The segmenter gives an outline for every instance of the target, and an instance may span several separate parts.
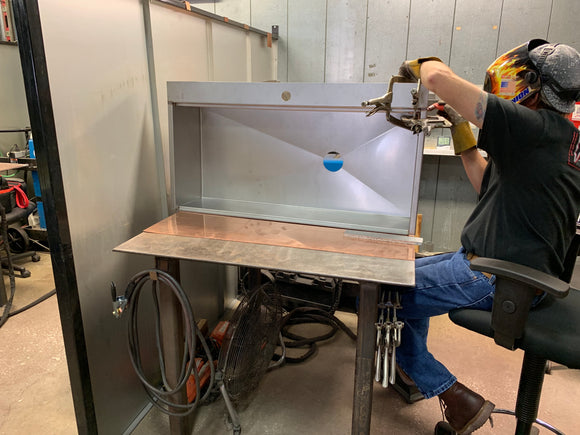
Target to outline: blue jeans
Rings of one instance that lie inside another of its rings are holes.
[[[492,307],[495,285],[495,276],[489,278],[480,272],[471,270],[463,247],[457,252],[415,259],[415,287],[397,287],[400,292],[401,303],[403,308],[397,311],[397,317],[405,323],[401,336],[401,345],[396,351],[397,363],[411,378],[425,397],[430,398],[440,394],[452,386],[458,380],[427,350],[427,337],[430,317],[447,313],[451,310],[466,307],[490,311]]]

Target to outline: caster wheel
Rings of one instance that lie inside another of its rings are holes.
[[[457,434],[449,424],[449,423],[445,421],[438,422],[435,428],[434,435],[457,435]]]
[[[39,255],[35,254],[31,257],[32,262],[33,261],[34,262],[39,262],[41,258],[40,257]]]
[[[25,270],[21,272],[20,276],[23,278],[27,278],[31,276],[31,272],[27,270]]]
[[[29,238],[27,234],[23,229],[16,227],[8,227],[7,230],[8,242],[10,251],[16,254],[26,252],[29,246]]]

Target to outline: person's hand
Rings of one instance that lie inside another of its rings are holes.
[[[452,124],[451,129],[454,151],[455,155],[459,155],[463,152],[475,147],[476,145],[476,140],[471,129],[469,122],[464,118],[451,106],[440,100],[439,102],[429,107],[428,110],[437,109],[439,114],[449,120]]]
[[[442,62],[439,58],[435,57],[426,57],[420,58],[414,60],[410,60],[404,61],[400,67],[398,76],[399,75],[414,81],[418,81],[420,77],[420,68],[422,63],[429,61],[437,61]]]

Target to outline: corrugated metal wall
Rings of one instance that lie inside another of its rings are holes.
[[[267,29],[274,23],[280,26],[278,78],[282,81],[297,82],[387,82],[392,75],[396,74],[402,61],[423,56],[438,56],[461,76],[477,84],[482,84],[485,69],[498,55],[527,40],[537,37],[569,44],[580,50],[580,0],[347,0],[220,0],[206,3],[201,8]],[[464,174],[459,158],[426,156],[424,163],[419,212],[423,214],[424,249],[437,251],[454,250],[459,246],[459,234],[476,201],[476,196]]]

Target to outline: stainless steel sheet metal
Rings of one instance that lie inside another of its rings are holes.
[[[190,179],[192,187],[201,185],[201,191],[194,194],[185,186],[176,186],[176,204],[181,210],[209,212],[230,215],[408,235],[413,228],[417,197],[419,165],[422,156],[423,136],[392,126],[381,116],[367,117],[360,104],[363,99],[383,94],[387,89],[385,84],[302,85],[298,84],[238,84],[223,84],[179,83],[181,90],[168,88],[168,96],[173,95],[180,112],[190,110],[190,115],[176,117],[173,128],[176,180]],[[342,167],[335,172],[325,166],[330,153],[339,153]],[[399,96],[393,102],[401,108],[410,108],[410,85],[403,90],[409,97]],[[285,91],[290,97],[286,102],[279,98]],[[199,155],[200,161],[189,161],[193,155]],[[201,183],[192,177],[193,172],[202,178]]]

